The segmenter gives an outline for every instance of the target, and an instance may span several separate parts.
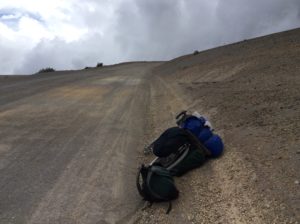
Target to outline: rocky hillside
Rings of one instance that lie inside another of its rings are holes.
[[[194,54],[184,56],[162,64],[154,69],[151,86],[152,100],[151,114],[153,127],[151,138],[155,137],[164,129],[174,124],[174,114],[183,109],[196,110],[208,117],[213,123],[217,133],[221,134],[225,142],[226,150],[222,158],[210,161],[201,168],[191,172],[187,175],[176,180],[180,193],[180,198],[176,201],[171,215],[164,215],[166,205],[156,205],[140,214],[139,223],[300,223],[300,131],[300,29],[289,31],[245,41]]]

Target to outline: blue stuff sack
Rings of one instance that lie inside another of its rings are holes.
[[[178,126],[184,129],[185,129],[195,136],[199,141],[199,142],[203,144],[205,148],[209,151],[210,157],[214,158],[218,157],[222,154],[224,149],[224,145],[222,140],[220,136],[214,134],[213,131],[212,127],[209,121],[204,117],[199,114],[198,115],[200,116],[198,116],[187,114],[187,111],[182,112],[176,116],[177,122],[176,122]]]
[[[220,156],[221,155],[222,155],[224,149],[224,145],[222,140],[219,135],[213,134],[208,140],[204,142],[204,146],[211,152],[211,157],[215,158]]]
[[[204,126],[206,120],[203,117],[199,118],[198,118],[194,116],[190,116],[192,117],[187,118],[184,123],[183,122],[182,128],[186,129],[193,133],[194,135],[198,136],[202,130]]]
[[[208,140],[208,139],[212,137],[213,134],[209,127],[203,127],[203,128],[200,132],[198,136],[197,136],[201,143],[203,143]]]

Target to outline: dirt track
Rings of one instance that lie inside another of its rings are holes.
[[[146,73],[154,64],[137,63],[81,72],[44,75],[33,77],[6,78],[0,85],[1,96],[0,123],[0,223],[113,223],[124,220],[139,208],[140,200],[137,194],[134,183],[138,163],[137,152],[143,148],[143,141],[145,126],[144,116],[149,102],[149,89],[146,84]]]
[[[0,78],[0,223],[141,223],[300,223],[300,197],[299,184],[300,178],[299,125],[300,103],[299,99],[300,29],[289,32],[214,49],[197,55],[189,55],[164,63],[133,63],[81,71],[59,72],[40,76]],[[175,124],[174,115],[182,109],[197,110],[211,119],[217,131],[224,139],[226,148],[224,156],[219,159],[208,162],[201,168],[175,180],[181,196],[173,204],[171,215],[165,215],[166,204],[156,204],[142,212],[143,205],[135,187],[136,168],[140,162],[147,162],[153,158],[143,156],[143,146],[155,138],[165,129]]]

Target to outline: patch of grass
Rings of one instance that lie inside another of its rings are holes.
[[[45,68],[44,68],[38,71],[38,73],[42,73],[55,72],[55,70],[53,68],[49,67]]]

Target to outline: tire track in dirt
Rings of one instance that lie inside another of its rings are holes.
[[[143,145],[142,141],[145,129],[144,118],[147,109],[149,89],[145,92],[146,80],[146,72],[155,65],[139,63],[125,66],[111,68],[108,73],[100,77],[97,72],[74,82],[70,76],[70,83],[66,85],[60,82],[48,84],[53,87],[40,90],[27,97],[18,99],[9,104],[2,105],[1,119],[0,124],[7,132],[1,132],[0,136],[13,146],[9,149],[5,146],[2,159],[5,163],[1,170],[2,174],[0,197],[0,223],[113,223],[127,221],[134,213],[140,203],[134,184],[137,164],[136,158]],[[10,138],[18,129],[24,132],[16,141]],[[111,78],[115,76],[121,77],[116,79]]]
[[[14,192],[12,197],[18,199],[23,203],[18,202],[13,199],[5,199],[1,201],[11,204],[12,207],[14,203],[20,204],[15,206],[21,206],[25,203],[27,209],[22,209],[22,213],[16,214],[14,210],[10,210],[9,213],[2,213],[2,219],[6,216],[13,216],[16,222],[18,219],[18,215],[21,215],[30,209],[32,204],[38,195],[42,193],[44,187],[51,187],[52,181],[56,174],[61,169],[68,164],[68,162],[77,151],[78,147],[73,145],[75,141],[79,143],[83,139],[81,136],[86,134],[91,128],[89,120],[85,120],[86,111],[95,107],[95,103],[100,99],[97,97],[85,104],[84,107],[74,110],[74,106],[78,105],[80,101],[86,101],[85,97],[80,96],[75,100],[70,102],[62,95],[60,100],[65,101],[60,118],[64,120],[63,124],[69,124],[66,127],[57,129],[47,128],[53,125],[59,127],[61,123],[57,123],[46,122],[46,127],[42,125],[44,118],[34,114],[38,111],[39,105],[32,104],[28,109],[12,115],[16,120],[16,122],[20,122],[21,116],[18,120],[18,114],[28,114],[28,110],[32,112],[30,116],[35,117],[34,123],[30,122],[30,118],[23,124],[26,131],[23,136],[18,136],[19,139],[28,138],[36,133],[32,128],[38,130],[40,137],[27,141],[25,145],[18,142],[13,144],[18,144],[2,159],[10,166],[4,166],[2,178],[2,182],[5,186],[1,191],[5,190],[10,183],[14,183],[14,186],[5,192],[9,197],[10,191]],[[39,97],[47,99],[48,92],[39,94],[18,103],[31,102],[37,102]],[[17,193],[15,187],[18,187],[19,181],[26,190]],[[43,160],[44,157],[47,157],[47,161],[45,161],[43,165],[38,163],[38,167],[34,169],[33,164]],[[73,91],[81,88],[73,85]],[[27,189],[32,188],[31,193],[26,194]],[[49,106],[47,113],[53,116],[53,112],[49,111]],[[56,161],[54,167],[52,160]],[[23,167],[20,173],[19,167]],[[20,197],[28,197],[21,200]],[[62,136],[61,131],[65,134]],[[48,99],[48,103],[52,102]],[[2,208],[2,212],[6,211]],[[1,195],[6,197],[6,195]]]
[[[131,125],[134,113],[138,119],[140,111],[137,106],[141,105],[140,96],[143,94],[138,86],[132,86],[122,87],[123,83],[120,88],[114,91],[107,101],[115,103],[108,107],[103,118],[98,123],[94,132],[88,134],[91,140],[99,136],[95,143],[82,146],[81,152],[85,154],[85,157],[81,157],[81,153],[74,157],[67,169],[58,181],[54,188],[49,192],[48,196],[44,199],[45,203],[41,203],[30,223],[48,223],[49,217],[52,222],[56,220],[64,220],[65,223],[115,223],[121,218],[127,216],[130,210],[135,210],[138,198],[135,191],[129,183],[135,182],[131,176],[131,174],[135,174],[136,163],[130,164],[134,159],[130,159],[128,155],[133,154],[126,150],[132,150],[132,146],[137,147],[141,144],[140,140],[143,133],[137,133]],[[131,173],[129,176],[121,172],[126,166]],[[66,214],[59,214],[63,209]],[[85,173],[80,173],[83,168]],[[77,175],[82,176],[79,180]],[[99,149],[95,148],[99,144]],[[63,184],[68,181],[68,185]],[[102,157],[97,156],[101,153]],[[106,170],[105,174],[102,170]],[[118,127],[115,126],[118,122]],[[64,197],[59,196],[64,194]]]

